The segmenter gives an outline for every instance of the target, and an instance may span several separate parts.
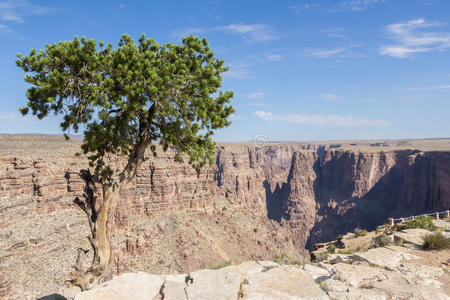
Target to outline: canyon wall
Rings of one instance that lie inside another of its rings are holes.
[[[251,259],[272,259],[275,254],[285,253],[298,258],[305,256],[314,243],[332,239],[357,227],[372,229],[392,216],[398,217],[450,208],[450,151],[388,150],[381,151],[333,149],[326,145],[291,143],[258,146],[247,144],[218,144],[215,164],[198,172],[185,164],[174,163],[170,151],[144,163],[133,182],[123,191],[111,222],[114,259],[113,272],[140,270],[151,272],[183,272],[212,266],[232,259],[233,263]],[[79,171],[87,168],[86,160],[75,155],[80,143],[73,141],[64,143],[53,136],[44,142],[9,141],[10,145],[0,149],[0,268],[24,291],[33,292],[33,280],[40,280],[41,290],[54,291],[55,286],[63,286],[63,280],[75,258],[76,247],[89,248],[87,237],[89,233],[86,217],[72,201],[77,197],[82,197],[84,184]],[[118,158],[112,165],[119,168],[126,162]],[[22,149],[35,149],[26,153]]]

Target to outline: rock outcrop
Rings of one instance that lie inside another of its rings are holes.
[[[217,265],[231,260],[235,262],[270,259],[276,254],[285,253],[298,259],[308,254],[314,243],[330,240],[357,227],[370,229],[386,221],[388,217],[404,216],[450,208],[450,151],[426,151],[388,148],[370,149],[353,146],[337,148],[326,144],[279,143],[260,146],[249,144],[223,144],[218,146],[215,164],[198,172],[187,165],[173,162],[171,151],[145,162],[134,180],[123,192],[111,221],[113,249],[113,273],[143,270],[154,273],[185,272]],[[77,247],[90,248],[86,237],[90,234],[86,217],[72,201],[81,196],[85,187],[79,171],[88,168],[86,158],[75,156],[80,144],[76,141],[65,142],[62,137],[28,136],[2,136],[0,138],[0,265],[18,288],[17,300],[25,294],[38,296],[55,290],[55,286],[63,286],[65,276],[74,260]],[[113,167],[122,167],[125,162],[122,158],[112,161]],[[39,284],[27,284],[36,279]]]

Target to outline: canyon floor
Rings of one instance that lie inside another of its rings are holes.
[[[299,143],[290,142],[258,144],[250,143],[232,143],[218,144],[215,164],[197,172],[187,165],[172,162],[173,154],[169,151],[145,162],[134,180],[123,192],[110,222],[114,258],[110,278],[118,274],[142,271],[155,274],[189,273],[196,270],[213,268],[228,263],[237,264],[247,261],[267,261],[282,253],[300,262],[309,259],[309,251],[315,243],[329,241],[358,227],[372,229],[386,221],[388,217],[398,217],[443,210],[450,208],[450,139],[437,140],[339,141]],[[73,297],[79,290],[64,285],[75,259],[78,246],[89,250],[89,230],[86,215],[72,201],[82,195],[85,185],[79,171],[88,168],[86,157],[76,155],[80,150],[80,142],[76,140],[65,141],[62,136],[20,135],[0,135],[0,264],[1,272],[14,290],[10,299],[34,299],[55,293]],[[119,169],[125,160],[118,158],[110,162]]]

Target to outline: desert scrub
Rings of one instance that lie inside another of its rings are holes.
[[[315,262],[320,262],[329,260],[328,259],[329,253],[325,252],[320,253],[315,259]]]
[[[354,231],[355,237],[359,237],[367,235],[367,233],[368,233],[366,229],[362,229],[356,228]]]
[[[320,281],[316,281],[316,282],[323,291],[328,295],[328,294],[330,290],[326,282],[324,281],[326,280],[318,280]]]
[[[332,254],[334,254],[336,251],[336,246],[332,244],[333,245],[329,245],[327,248],[327,253]]]
[[[428,234],[422,239],[424,239],[424,243],[423,245],[424,249],[434,249],[438,250],[445,249],[449,249],[450,247],[450,238],[445,237],[441,232],[436,232],[434,233]]]
[[[229,266],[232,264],[231,259],[227,261],[219,264],[217,265],[212,267],[211,269],[216,270]]]
[[[433,223],[433,218],[429,216],[421,216],[414,219],[409,220],[405,222],[402,227],[406,229],[415,228],[419,228],[431,231],[435,229],[436,229],[436,227]]]
[[[390,245],[392,242],[391,238],[387,235],[383,233],[375,237],[372,242],[373,242],[374,247],[382,247]]]
[[[281,253],[280,255],[276,254],[275,254],[274,258],[274,262],[275,262],[280,265],[299,265],[302,263],[298,260],[290,257],[285,253]]]

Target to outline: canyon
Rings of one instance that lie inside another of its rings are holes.
[[[215,163],[197,172],[186,164],[173,162],[173,155],[170,150],[146,161],[131,184],[124,189],[110,222],[113,257],[112,275],[127,272],[144,271],[157,274],[181,273],[203,268],[211,268],[228,262],[237,263],[249,260],[269,260],[282,253],[299,260],[305,259],[315,243],[331,240],[358,227],[370,230],[386,222],[389,217],[399,217],[450,209],[450,140],[436,140],[374,142],[368,141],[349,142],[273,143],[226,143],[217,145]],[[75,140],[66,141],[60,136],[18,135],[0,135],[0,267],[15,290],[12,299],[31,299],[57,292],[66,296],[74,295],[78,290],[63,284],[75,260],[78,246],[89,250],[89,230],[86,216],[74,202],[75,197],[81,197],[85,186],[79,171],[89,169],[86,158],[75,154],[80,151],[80,142]],[[121,158],[114,158],[111,164],[119,169],[126,162]]]

